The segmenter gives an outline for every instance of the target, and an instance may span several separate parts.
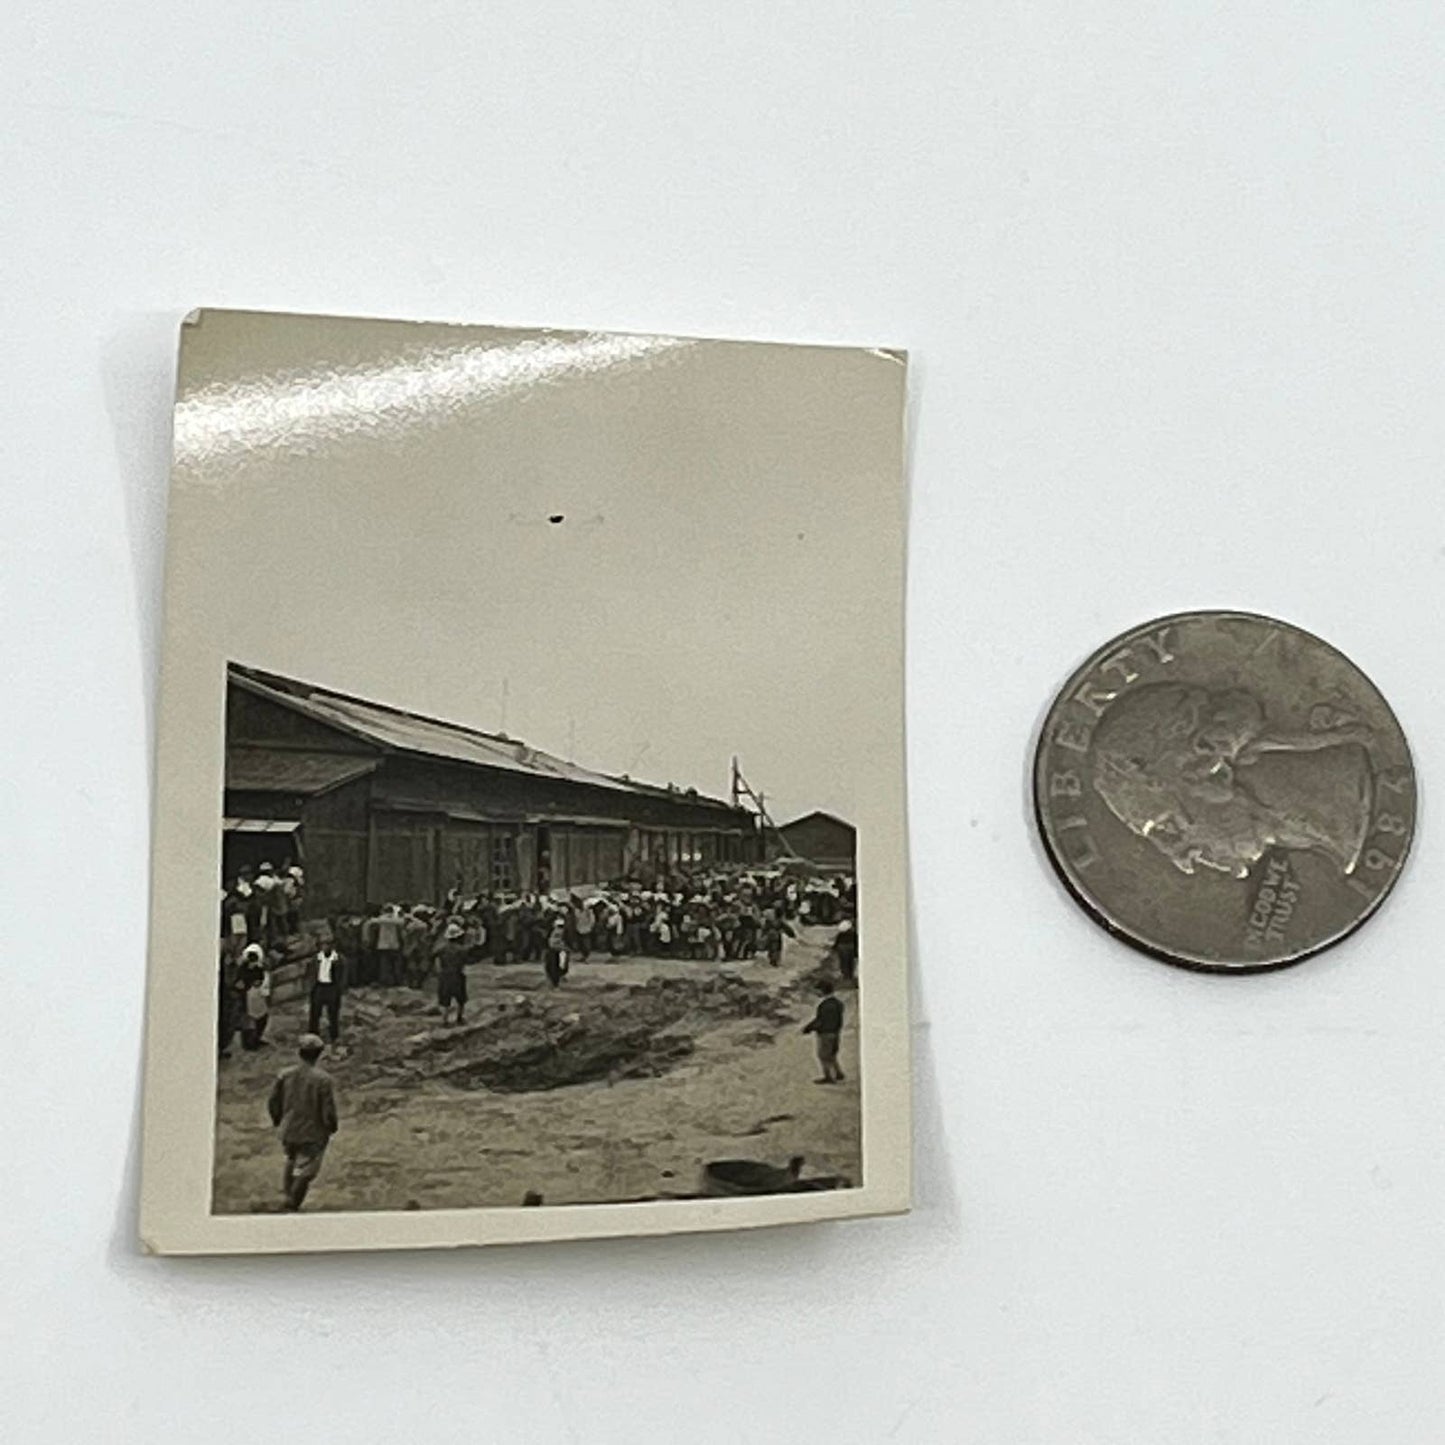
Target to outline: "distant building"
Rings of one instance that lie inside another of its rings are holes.
[[[774,838],[769,851],[774,856],[786,856],[789,849],[796,855],[825,867],[845,869],[853,872],[856,868],[856,827],[828,812],[814,811],[782,825],[776,830],[787,845],[786,849]]]
[[[655,786],[586,769],[506,737],[423,716],[235,664],[228,672],[222,865],[227,880],[242,866],[304,864],[308,911],[329,915],[388,901],[438,903],[454,885],[463,891],[569,888],[654,873],[662,867],[757,861],[761,847],[754,813],[689,789]]]

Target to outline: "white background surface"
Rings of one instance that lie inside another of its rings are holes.
[[[1273,611],[1328,636],[1371,671],[1410,731],[1427,787],[1445,768],[1438,690],[1445,572],[1441,168],[1445,123],[1437,5],[842,5],[214,4],[12,5],[0,19],[4,453],[3,688],[5,1293],[0,1402],[7,1440],[916,1441],[1432,1445],[1445,1437],[1445,1191],[1441,845],[1428,802],[1412,868],[1384,913],[1344,948],[1291,972],[1248,980],[1195,977],[1137,957],[1092,927],[1055,886],[1033,843],[1025,803],[1025,751],[1044,702],[1083,652],[1150,614],[1211,603]],[[909,745],[917,941],[917,1211],[908,1219],[769,1233],[429,1256],[164,1263],[134,1252],[135,1124],[145,929],[148,789],[173,338],[179,315],[205,304],[908,346],[914,361]]]

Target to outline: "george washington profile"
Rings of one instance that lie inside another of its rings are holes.
[[[1309,732],[1281,733],[1270,730],[1261,704],[1252,693],[1159,682],[1128,691],[1111,706],[1093,734],[1093,786],[1115,817],[1163,853],[1181,872],[1192,875],[1199,864],[1242,878],[1269,847],[1310,851],[1330,858],[1346,874],[1354,869],[1368,832],[1372,789],[1366,730],[1323,703],[1312,711]]]

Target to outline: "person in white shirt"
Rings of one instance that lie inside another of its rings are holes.
[[[309,1002],[308,1032],[318,1034],[323,1011],[327,1020],[327,1032],[331,1042],[335,1043],[339,1038],[341,1000],[345,985],[346,966],[332,939],[326,938],[308,962],[305,975]]]

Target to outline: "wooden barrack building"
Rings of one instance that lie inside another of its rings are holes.
[[[689,790],[651,785],[586,769],[499,734],[490,734],[234,664],[228,670],[222,865],[227,880],[243,865],[302,863],[306,871],[307,911],[331,915],[385,902],[438,903],[453,886],[468,894],[491,890],[579,888],[627,876],[649,876],[664,867],[756,861],[761,853],[757,819],[751,811]]]
[[[851,873],[856,871],[857,855],[856,829],[854,825],[828,812],[815,811],[782,825],[777,830],[778,836],[770,852],[781,857],[792,855],[807,859],[823,867]]]

